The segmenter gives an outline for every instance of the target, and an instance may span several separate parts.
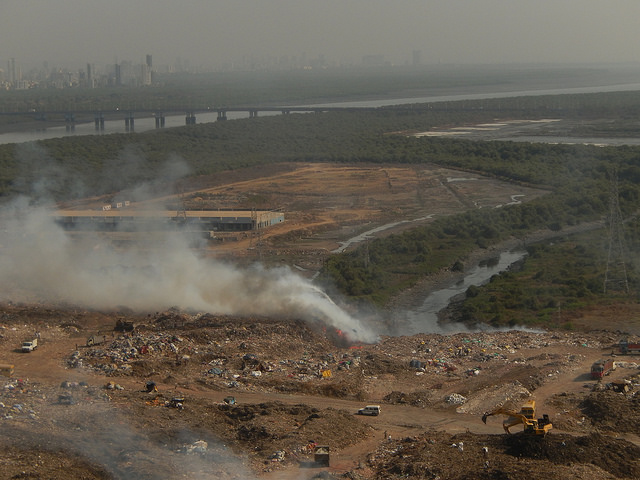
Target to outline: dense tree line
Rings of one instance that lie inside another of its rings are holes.
[[[56,169],[65,173],[59,177],[69,179],[55,187],[51,193],[56,200],[71,196],[79,190],[70,185],[82,185],[86,190],[99,194],[130,187],[141,181],[151,181],[164,166],[179,159],[188,168],[191,175],[204,175],[223,170],[284,161],[298,161],[439,163],[527,183],[561,186],[567,176],[590,178],[600,159],[634,156],[637,150],[631,148],[600,149],[589,147],[515,143],[511,142],[473,142],[441,138],[410,138],[404,133],[424,131],[437,126],[494,120],[497,112],[489,110],[457,111],[435,111],[421,108],[410,113],[382,110],[374,112],[333,112],[322,114],[285,115],[188,126],[144,133],[118,134],[60,138],[29,144],[0,146],[0,195],[5,196],[23,192],[31,182],[38,156],[48,169]],[[637,175],[629,165],[629,175]],[[520,115],[531,118],[528,111]]]

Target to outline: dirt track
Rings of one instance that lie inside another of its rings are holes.
[[[190,456],[184,451],[205,438],[208,448],[196,456],[207,465],[214,461],[218,478],[308,478],[320,472],[360,475],[352,478],[389,478],[381,473],[390,467],[388,453],[411,441],[444,448],[464,437],[464,444],[488,444],[508,469],[510,444],[496,443],[503,435],[499,418],[480,423],[481,413],[501,402],[517,404],[528,397],[510,395],[526,385],[542,412],[548,413],[556,426],[551,436],[567,443],[560,430],[579,436],[597,431],[621,434],[638,445],[639,439],[631,432],[613,432],[601,418],[593,426],[579,406],[596,384],[587,374],[592,361],[609,353],[614,334],[529,334],[517,332],[384,338],[376,345],[360,345],[358,349],[334,345],[330,338],[299,325],[292,329],[272,320],[209,317],[204,326],[202,318],[169,312],[151,317],[131,317],[141,329],[132,333],[109,335],[107,343],[89,348],[81,345],[87,334],[121,316],[75,311],[73,326],[59,327],[49,319],[69,317],[70,311],[3,305],[2,347],[25,383],[5,382],[1,423],[15,447],[28,449],[4,459],[29,458],[28,451],[33,448],[45,457],[51,448],[71,449],[79,455],[75,468],[88,461],[100,475],[86,478],[148,478],[158,478],[159,470],[148,465],[156,455],[165,457],[157,466],[166,472],[161,478],[174,478]],[[332,445],[331,467],[316,468],[302,448],[311,440]],[[35,468],[28,461],[15,467],[48,478],[64,478],[65,465],[55,462]],[[42,347],[27,355],[11,349],[36,328],[42,333]],[[382,404],[380,417],[360,417],[353,413],[365,403]],[[154,345],[153,352],[122,357],[122,345]],[[137,447],[114,444],[113,434],[122,436],[107,417],[128,428],[125,437]],[[185,397],[185,409],[180,411],[164,406],[164,402],[177,395]],[[619,368],[608,380],[636,376],[637,368]],[[59,393],[71,393],[76,403],[62,406],[56,400]],[[638,470],[637,458],[625,457],[619,460],[634,472]],[[428,361],[423,369],[408,368],[409,360],[416,358]],[[249,363],[254,353],[265,370],[260,376],[253,375],[258,364]],[[467,401],[453,405],[446,400],[452,394],[462,394]],[[99,454],[84,444],[95,437],[102,449]],[[166,319],[180,317],[182,328],[169,328]],[[205,467],[197,461],[190,474],[204,476]],[[148,380],[156,381],[158,393],[144,391]],[[334,372],[329,380],[318,376],[318,367]],[[233,393],[238,405],[228,407],[222,400]],[[237,477],[231,461],[240,463],[246,471]],[[554,471],[538,459],[538,472]],[[212,365],[219,365],[222,374],[206,374]],[[284,459],[272,462],[270,456],[282,450]],[[174,342],[183,354],[177,355],[166,346]],[[291,345],[294,337],[299,345],[283,350],[277,345]],[[106,389],[110,381],[124,389]],[[349,361],[351,368],[340,368],[341,361]],[[63,381],[73,386],[63,389]],[[633,390],[626,402],[635,398]]]

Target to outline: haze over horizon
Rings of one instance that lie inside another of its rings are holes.
[[[50,66],[74,68],[90,63],[107,65],[122,61],[143,63],[146,54],[152,54],[154,65],[167,65],[182,62],[202,68],[211,68],[269,57],[324,58],[332,64],[361,64],[363,56],[379,55],[387,62],[398,65],[412,64],[414,51],[419,52],[420,64],[449,63],[464,64],[551,63],[635,63],[639,60],[636,46],[640,37],[636,19],[640,16],[640,3],[635,0],[566,0],[562,1],[494,0],[465,1],[461,0],[402,0],[398,2],[375,0],[241,0],[232,2],[217,0],[186,0],[182,2],[159,2],[151,0],[92,2],[84,0],[24,0],[0,2],[0,69],[12,58],[24,69],[41,67],[45,61]]]

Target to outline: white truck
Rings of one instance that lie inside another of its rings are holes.
[[[29,339],[22,342],[22,346],[21,348],[22,352],[27,353],[31,352],[37,348],[38,344],[38,339],[36,338],[31,338],[33,339]]]

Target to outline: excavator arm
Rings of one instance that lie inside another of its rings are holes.
[[[507,409],[499,408],[491,412],[487,412],[482,416],[482,420],[486,425],[487,417],[500,414],[508,416],[503,422],[503,427],[506,433],[510,434],[511,433],[509,429],[514,426],[520,424],[528,424],[529,420],[523,414]]]

